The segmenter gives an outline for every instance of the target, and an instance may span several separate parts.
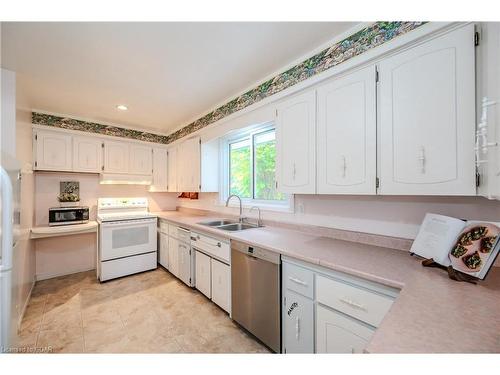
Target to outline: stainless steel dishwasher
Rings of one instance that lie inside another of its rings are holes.
[[[280,255],[261,248],[250,246],[244,243],[236,241],[231,241],[231,267],[232,297],[232,318],[271,349],[279,353],[281,349],[280,292]]]

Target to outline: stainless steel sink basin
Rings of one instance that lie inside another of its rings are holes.
[[[238,224],[235,221],[226,219],[222,219],[220,220],[219,220],[203,222],[198,223],[198,224],[212,227],[217,227],[230,224]]]
[[[222,225],[217,227],[217,229],[219,229],[227,231],[238,231],[255,228],[259,228],[258,226],[246,223],[231,223],[233,224]]]

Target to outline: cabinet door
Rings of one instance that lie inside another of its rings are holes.
[[[332,81],[317,90],[318,103],[317,182],[318,194],[376,194],[376,74],[375,67],[371,66]]]
[[[211,298],[211,258],[208,256],[196,250],[195,255],[195,284],[197,289],[209,298]]]
[[[295,193],[314,194],[316,189],[315,184],[315,169],[316,171],[315,151],[316,133],[315,135],[316,122],[316,95],[315,91],[309,91],[284,101],[277,106],[276,131],[276,145],[277,149],[276,160],[276,176],[278,184],[278,191],[285,193]]]
[[[191,250],[190,245],[180,242],[178,242],[179,273],[178,277],[187,285],[191,286],[192,277],[191,272]]]
[[[167,151],[166,149],[158,148],[153,148],[153,184],[150,186],[149,191],[158,192],[163,192],[167,191],[168,182],[167,181],[168,173],[167,166],[168,162]]]
[[[230,266],[211,258],[212,282],[212,301],[230,314],[231,312],[231,271]]]
[[[102,169],[102,159],[103,149],[102,145],[103,143],[101,139],[97,139],[93,137],[87,137],[73,136],[73,171],[78,172],[86,172],[99,173]]]
[[[286,353],[314,353],[314,306],[313,301],[290,290],[284,290],[284,299],[283,320],[282,324],[283,328],[283,351]]]
[[[474,25],[469,25],[405,51],[382,61],[379,66],[380,82],[380,194],[444,195],[476,195],[475,178],[474,144],[475,128],[475,84]]]
[[[191,192],[196,192],[200,190],[200,182],[201,172],[200,165],[201,161],[200,156],[200,137],[196,137],[184,141],[179,147],[179,162],[178,160],[179,168],[178,173],[180,185],[178,187],[180,191]]]
[[[168,255],[169,253],[168,260],[169,270],[174,276],[179,277],[179,249],[178,247],[179,241],[171,237],[169,237],[168,240]]]
[[[168,237],[167,235],[163,233],[159,233],[159,263],[168,270],[169,268],[169,242]]]
[[[133,174],[144,175],[152,175],[152,148],[150,147],[138,144],[132,144],[128,147],[130,147],[129,173]]]
[[[108,141],[104,141],[104,171],[111,173],[129,173],[129,143],[123,142]]]
[[[317,305],[316,330],[316,347],[317,353],[362,353],[373,334],[374,330],[363,324],[357,321],[320,305]]]
[[[35,169],[38,170],[66,171],[72,171],[72,136],[58,132],[45,131],[41,130],[36,130],[35,136],[36,148],[36,160]]]
[[[168,176],[168,192],[178,192],[178,178],[177,169],[178,171],[177,164],[178,160],[177,155],[177,148],[172,148],[168,150],[168,157],[167,162],[168,166],[167,170]]]

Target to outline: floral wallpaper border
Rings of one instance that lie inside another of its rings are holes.
[[[217,121],[311,77],[327,70],[384,43],[421,26],[426,22],[408,21],[381,22],[381,21],[366,27],[341,41],[309,58],[297,65],[259,85],[182,128],[167,136],[84,121],[33,112],[32,117],[33,124],[37,124],[62,128],[116,136],[150,142],[167,144],[175,141],[203,128]]]

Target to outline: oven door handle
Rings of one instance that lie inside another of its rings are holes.
[[[135,226],[150,225],[154,225],[156,221],[154,220],[143,220],[145,221],[139,220],[135,220],[131,221],[127,221],[107,222],[101,223],[102,227],[105,228],[113,228],[126,227]]]

